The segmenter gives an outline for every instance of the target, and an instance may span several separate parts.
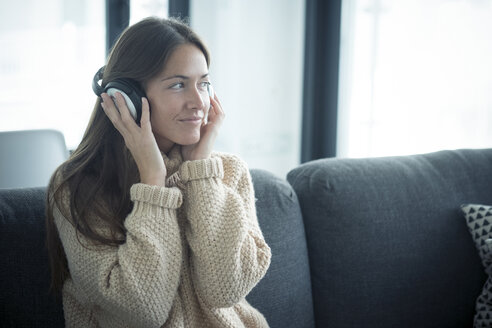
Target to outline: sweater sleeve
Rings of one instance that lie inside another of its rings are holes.
[[[213,308],[231,307],[244,298],[266,273],[270,263],[271,254],[270,249],[265,242],[256,217],[254,191],[248,168],[239,158],[229,155],[222,155],[203,160],[184,162],[180,169],[181,180],[184,185],[184,206],[188,220],[185,232],[191,251],[192,272],[197,294],[207,305]]]
[[[131,198],[134,203],[133,209],[124,222],[127,231],[126,242],[118,247],[95,245],[76,232],[72,223],[61,215],[61,211],[55,210],[55,220],[68,262],[71,279],[80,292],[77,296],[78,302],[89,308],[104,312],[119,320],[123,320],[131,326],[146,327],[157,327],[163,325],[168,316],[178,289],[182,262],[182,243],[176,213],[182,202],[182,195],[180,189],[159,187],[142,184],[134,184],[130,190]]]

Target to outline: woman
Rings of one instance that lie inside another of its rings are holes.
[[[134,120],[121,93],[114,93],[114,101],[105,91],[97,101],[90,121],[81,143],[68,160],[58,168],[51,180],[48,192],[47,231],[54,289],[62,290],[66,326],[75,327],[268,327],[265,318],[246,301],[245,297],[264,275],[269,267],[271,252],[263,237],[256,218],[253,189],[249,172],[244,162],[234,156],[211,151],[225,114],[218,98],[208,96],[207,89],[210,83],[208,75],[209,55],[204,45],[191,29],[177,20],[148,18],[126,29],[112,50],[103,74],[102,86],[121,78],[131,79],[142,88],[146,95],[142,100],[140,122]]]

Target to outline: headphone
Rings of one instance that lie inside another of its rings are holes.
[[[108,82],[104,88],[99,83],[103,76],[105,65],[98,70],[93,79],[92,86],[93,91],[98,97],[105,92],[114,99],[116,92],[120,92],[124,98],[127,106],[131,114],[138,124],[140,122],[142,110],[142,103],[141,98],[146,96],[145,93],[137,82],[131,79],[125,78],[116,79],[116,80]]]
[[[142,103],[141,98],[146,96],[144,91],[136,81],[128,78],[121,78],[107,83],[105,87],[103,87],[98,83],[103,77],[105,66],[102,66],[96,73],[92,82],[92,88],[95,94],[99,97],[105,92],[114,99],[116,92],[120,92],[124,98],[127,106],[131,114],[137,123],[140,122],[142,111]],[[212,85],[208,83],[207,88],[208,93],[211,98],[214,98],[214,91]]]

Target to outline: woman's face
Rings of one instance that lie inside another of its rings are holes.
[[[203,120],[210,106],[210,101],[207,89],[209,83],[208,68],[204,54],[195,45],[185,44],[180,46],[171,54],[162,72],[148,82],[145,90],[150,105],[152,130],[161,151],[168,152],[175,143],[182,145],[189,145],[197,143],[200,139],[200,132]]]

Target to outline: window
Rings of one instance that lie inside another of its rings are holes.
[[[43,1],[29,0],[1,1],[0,8],[0,91],[0,108],[2,116],[0,123],[0,130],[14,130],[48,128],[59,129],[65,136],[67,146],[72,149],[80,142],[95,102],[95,97],[90,86],[93,76],[99,67],[105,63],[105,2],[98,0],[49,0]]]
[[[490,36],[492,29],[492,2],[476,0],[344,0],[342,11],[341,60],[340,78],[338,155],[344,157],[356,157],[398,155],[427,152],[443,149],[491,147],[492,143],[492,91],[492,40]]]

